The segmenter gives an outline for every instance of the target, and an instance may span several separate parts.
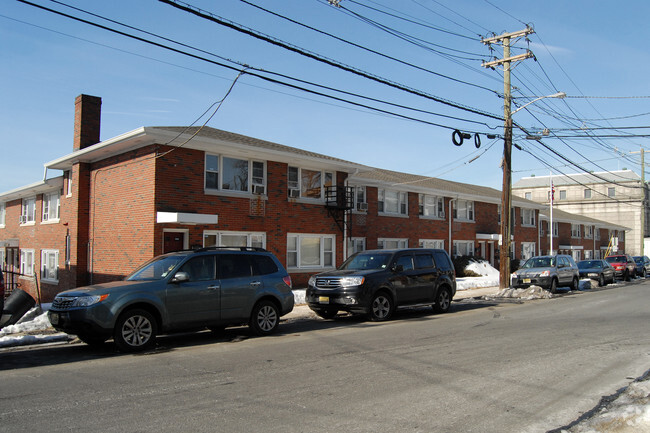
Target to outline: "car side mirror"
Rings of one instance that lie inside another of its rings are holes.
[[[393,266],[393,272],[403,272],[404,270],[404,269],[403,265],[397,264]]]
[[[190,275],[186,272],[180,271],[175,274],[171,281],[173,283],[178,283],[185,282],[190,280]]]

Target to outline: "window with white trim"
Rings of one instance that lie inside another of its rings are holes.
[[[408,196],[407,192],[401,191],[382,189],[378,189],[378,212],[385,214],[408,215]]]
[[[592,193],[591,189],[587,188],[585,189],[584,190],[584,199],[591,199],[592,197]]]
[[[585,236],[584,234],[585,239],[593,239],[594,231],[594,226],[589,225],[585,225]]]
[[[377,245],[377,249],[399,249],[408,248],[408,239],[404,238],[378,238]]]
[[[559,199],[562,200],[566,200],[567,198],[567,191],[565,190],[560,190],[559,193]]]
[[[432,239],[420,239],[419,241],[419,245],[421,248],[436,249],[444,249],[444,240]]]
[[[522,207],[521,212],[522,226],[533,227],[535,226],[535,210],[533,209],[523,209]]]
[[[581,225],[579,224],[571,224],[571,234],[572,238],[581,238]]]
[[[585,260],[589,260],[594,258],[593,255],[593,251],[591,250],[584,250],[584,256]]]
[[[24,276],[30,276],[30,277],[34,275],[34,249],[22,249],[20,252],[20,273]]]
[[[526,260],[536,255],[535,253],[536,251],[536,243],[534,242],[522,242],[521,245],[521,258],[522,260]]]
[[[325,198],[325,189],[335,184],[333,172],[314,170],[292,166],[288,166],[288,182],[289,198],[315,199],[322,200]]]
[[[581,260],[581,250],[572,250],[572,254],[571,254],[573,258],[576,262]]]
[[[220,155],[205,153],[205,190],[229,191],[241,193],[255,192],[264,193],[266,181],[266,166],[265,162],[242,159]],[[260,188],[253,188],[257,186]]]
[[[72,171],[70,170],[65,172],[66,189],[65,193],[67,198],[72,196]]]
[[[559,223],[557,222],[553,222],[553,237],[558,237],[559,235]]]
[[[525,192],[525,199],[530,200],[532,200],[532,192]]]
[[[247,247],[251,247],[266,248],[266,236],[264,232],[246,232],[224,231],[219,231],[207,230],[203,232],[203,247],[218,246]]]
[[[57,192],[46,194],[43,195],[43,207],[42,220],[43,222],[52,221],[58,221],[60,212],[60,194],[57,190]]]
[[[41,279],[43,282],[58,283],[58,264],[59,254],[58,250],[42,250],[41,255]]]
[[[355,253],[363,251],[366,249],[366,239],[364,238],[351,238],[348,243],[348,257]]]
[[[5,226],[6,212],[6,203],[4,202],[0,202],[0,227],[4,227]]]
[[[601,238],[600,230],[599,228],[595,228],[595,240],[600,240]]]
[[[607,193],[608,197],[614,197],[616,196],[616,192],[615,187],[608,187],[608,189]]]
[[[464,221],[474,221],[474,202],[467,200],[455,200],[453,203],[453,207],[454,219]]]
[[[334,266],[335,249],[335,235],[303,234],[290,234],[287,235],[287,267],[297,269],[310,269],[329,268]]]
[[[361,212],[366,212],[368,207],[366,196],[366,187],[364,186],[357,185],[352,187],[354,198],[354,208],[353,210]]]
[[[474,256],[474,241],[453,241],[453,251],[452,253],[454,257],[463,256]]]
[[[419,204],[419,215],[424,217],[445,218],[444,205],[444,198],[437,196],[422,194],[418,194]]]
[[[20,223],[22,224],[33,223],[35,220],[35,201],[36,201],[34,197],[31,198],[23,199],[21,208]]]

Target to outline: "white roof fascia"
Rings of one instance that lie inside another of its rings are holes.
[[[0,201],[10,201],[24,198],[57,190],[63,188],[63,176],[57,177],[37,182],[2,193],[0,193]]]

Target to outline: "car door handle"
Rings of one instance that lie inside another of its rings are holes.
[[[254,281],[250,283],[250,286],[254,287],[258,287],[262,284],[261,281]]]
[[[218,285],[214,285],[212,286],[208,286],[207,289],[210,290],[216,290],[220,289],[220,286]]]

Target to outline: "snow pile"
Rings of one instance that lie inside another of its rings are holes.
[[[464,277],[456,279],[457,285],[457,291],[486,287],[495,287],[499,286],[499,271],[493,267],[486,261],[472,261],[466,266],[466,270],[471,271],[480,276],[478,277]]]
[[[476,261],[472,261],[467,265],[465,269],[473,272],[479,275],[486,277],[490,277],[498,279],[500,274],[498,270],[493,267],[486,261],[482,261],[478,262]]]
[[[524,289],[513,289],[515,288],[504,289],[492,295],[485,296],[486,299],[511,298],[526,300],[543,299],[549,299],[554,296],[548,291],[538,286],[531,286]]]
[[[43,312],[38,306],[30,310],[15,324],[0,329],[0,348],[58,341],[63,341],[73,339],[69,335],[62,333],[57,333],[52,329],[46,312]]]
[[[650,381],[647,377],[645,380],[634,382],[613,401],[602,408],[593,416],[566,430],[562,430],[563,433],[600,433],[604,432],[627,433],[650,433]]]

